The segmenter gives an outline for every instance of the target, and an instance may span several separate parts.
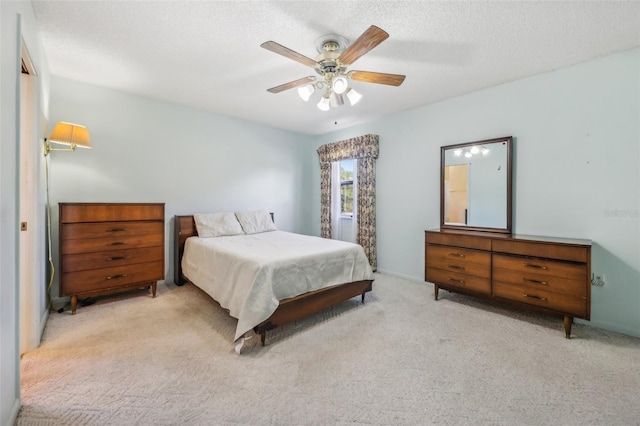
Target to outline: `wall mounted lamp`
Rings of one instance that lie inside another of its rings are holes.
[[[45,157],[52,151],[74,151],[78,147],[91,149],[91,143],[88,129],[83,126],[66,122],[58,122],[55,126],[49,138],[44,140],[44,155]],[[52,254],[51,229],[50,196],[49,198],[49,171],[48,158],[45,159],[46,198],[48,253],[48,258],[51,270],[50,279],[47,288],[47,299],[49,307],[52,309],[51,290],[55,273],[55,269]],[[68,146],[68,148],[52,148],[51,143],[59,144]],[[57,311],[62,312],[64,307]]]
[[[86,148],[91,148],[91,144],[89,132],[87,128],[83,126],[71,123],[63,122],[58,122],[54,128],[49,138],[44,140],[44,155],[47,156],[52,151],[74,151],[77,147]],[[68,146],[70,148],[52,148],[50,143],[54,143]]]

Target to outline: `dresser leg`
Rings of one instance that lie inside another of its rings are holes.
[[[78,299],[77,295],[73,295],[72,294],[70,303],[71,305],[71,311],[72,315],[76,315],[76,311]]]
[[[157,283],[158,282],[154,282],[151,286],[152,290],[152,297],[154,298],[156,297]]]
[[[436,284],[434,284],[434,299],[437,300],[438,300],[439,290],[439,286]]]
[[[565,315],[564,317],[564,321],[565,337],[568,339],[570,339],[573,317]]]

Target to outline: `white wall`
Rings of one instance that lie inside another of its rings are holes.
[[[279,229],[307,234],[311,228],[308,222],[310,202],[309,194],[310,172],[307,161],[313,143],[310,137],[209,113],[204,111],[149,99],[61,78],[53,77],[51,85],[51,122],[69,121],[84,125],[89,129],[93,146],[91,150],[79,149],[74,152],[52,152],[51,157],[51,174],[50,189],[54,228],[54,259],[57,259],[58,202],[165,202],[166,279],[173,282],[173,215],[203,212],[266,209],[275,213],[275,221]],[[54,296],[57,292],[57,277],[54,284]]]
[[[439,146],[513,135],[514,139],[514,200],[513,223],[515,233],[592,239],[592,271],[606,279],[604,287],[592,287],[592,325],[640,336],[640,189],[640,47],[549,73],[517,81],[391,116],[317,138],[316,146],[364,134],[378,134],[380,138],[380,157],[377,162],[377,221],[379,270],[418,280],[424,277],[424,230],[439,227]],[[320,224],[319,168],[316,152],[311,154],[314,167],[312,190],[313,233],[319,234]]]
[[[44,134],[42,130],[46,125],[49,77],[49,68],[36,25],[31,3],[24,1],[1,1],[0,6],[0,147],[0,219],[0,291],[0,425],[12,425],[20,406],[19,339],[18,308],[19,304],[18,275],[19,173],[18,167],[19,149],[19,84],[21,39],[25,42],[38,74],[37,94],[39,115],[39,139],[34,141],[34,165],[39,170],[41,182],[43,161],[41,143]],[[36,308],[34,322],[43,324],[46,319],[47,309],[46,302],[44,226],[43,222],[29,225],[29,232],[35,232],[41,243],[36,253],[27,260],[37,270],[36,275],[39,285],[32,302]],[[39,193],[37,209],[38,217],[44,217],[43,193]]]

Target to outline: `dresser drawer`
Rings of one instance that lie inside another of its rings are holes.
[[[62,252],[66,254],[72,254],[93,252],[104,251],[121,250],[133,248],[137,248],[159,246],[163,245],[163,234],[151,234],[149,235],[139,235],[119,237],[97,238],[89,239],[61,240],[61,246]]]
[[[491,239],[472,235],[466,235],[453,233],[435,232],[431,232],[427,231],[425,235],[426,243],[452,246],[491,251]]]
[[[524,273],[512,270],[497,268],[494,267],[492,274],[494,280],[528,288],[539,289],[570,295],[585,297],[587,296],[587,284],[585,280],[571,280],[553,276],[547,276],[531,273]]]
[[[477,292],[489,294],[491,293],[491,283],[489,278],[484,278],[457,272],[444,270],[435,268],[428,268],[426,272],[426,281],[438,284],[444,286],[450,286]]]
[[[519,272],[523,274],[536,274],[537,276],[552,277],[557,277],[570,280],[580,280],[584,282],[586,279],[586,264],[581,264],[571,263],[541,259],[536,259],[521,257],[493,254],[493,268],[498,268],[507,269]]]
[[[587,298],[552,292],[544,289],[538,289],[510,284],[498,281],[494,277],[493,286],[493,296],[541,307],[557,311],[566,314],[570,314],[582,318],[588,318],[587,302]]]
[[[495,239],[492,243],[492,250],[496,252],[538,257],[565,260],[570,261],[588,263],[590,255],[590,248],[582,246],[573,246],[553,244],[538,242],[523,241],[503,240]]]
[[[160,246],[155,247],[108,251],[66,255],[62,260],[62,270],[65,272],[71,272],[92,269],[103,268],[156,261],[162,261],[164,254],[164,247]]]
[[[94,238],[117,237],[123,237],[135,235],[139,235],[156,234],[164,232],[164,223],[160,222],[147,222],[143,221],[137,222],[129,222],[124,221],[120,222],[86,223],[67,224],[63,224],[61,234],[61,239],[81,239]]]
[[[156,220],[164,222],[164,204],[158,203],[60,203],[60,223],[99,222],[129,221],[148,220]]]
[[[163,262],[161,261],[138,264],[88,270],[75,272],[63,273],[62,277],[63,281],[62,291],[63,295],[80,294],[90,292],[96,292],[105,291],[138,282],[143,283],[164,279]]]
[[[491,271],[491,257],[490,253],[452,247],[431,245],[427,245],[427,268],[435,268],[472,275],[489,279]]]

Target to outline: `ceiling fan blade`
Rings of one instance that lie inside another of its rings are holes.
[[[396,86],[400,86],[402,84],[406,77],[405,75],[391,74],[363,71],[357,71],[353,70],[355,71],[351,71],[347,74],[349,78],[358,81]]]
[[[268,41],[261,44],[261,47],[288,58],[296,61],[304,65],[314,67],[318,64],[316,61],[292,50],[273,41]]]
[[[309,76],[293,81],[268,89],[266,90],[271,93],[279,93],[286,90],[307,84],[313,83],[315,81],[315,77]]]
[[[338,59],[342,64],[349,65],[354,63],[359,58],[374,48],[390,36],[388,33],[374,25],[371,25],[365,32],[341,53]]]

